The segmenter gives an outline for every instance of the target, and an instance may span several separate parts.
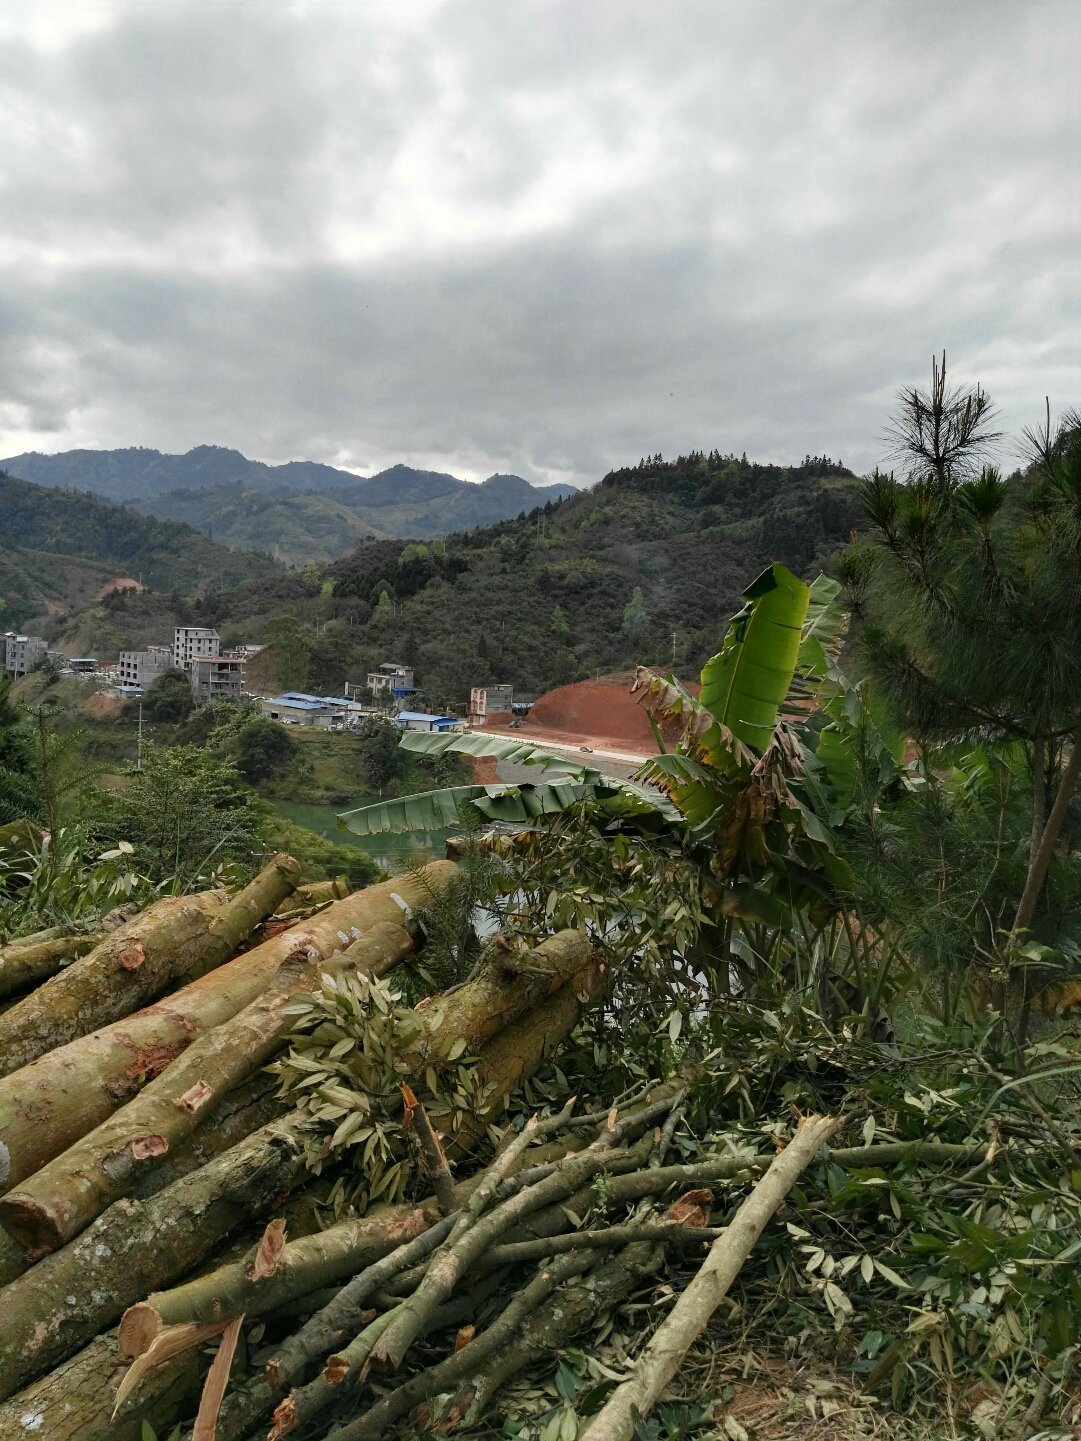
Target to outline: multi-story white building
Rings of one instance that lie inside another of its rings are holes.
[[[219,633],[215,630],[203,627],[175,627],[172,652],[174,668],[189,671],[193,660],[219,656],[221,647]]]
[[[118,683],[127,686],[137,686],[145,690],[161,675],[174,668],[173,651],[169,646],[151,646],[142,651],[123,650],[119,653],[118,672]]]
[[[28,674],[45,659],[47,652],[47,642],[42,638],[8,631],[0,639],[4,671],[15,678]]]

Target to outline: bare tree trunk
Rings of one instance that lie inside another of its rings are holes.
[[[1069,739],[1070,755],[1061,777],[1051,809],[1043,826],[1038,843],[1031,853],[1025,887],[1011,929],[1011,943],[1018,940],[1031,923],[1064,820],[1081,772],[1081,739],[1075,734]]]

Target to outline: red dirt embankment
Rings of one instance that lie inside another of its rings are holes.
[[[522,723],[523,739],[530,732],[573,741],[597,741],[612,749],[651,754],[655,749],[652,733],[644,710],[629,693],[634,673],[624,672],[559,687],[540,697]]]
[[[511,731],[500,717],[484,729],[528,742],[547,740],[645,758],[656,753],[656,744],[645,710],[630,693],[634,673],[628,671],[602,676],[595,680],[575,683],[555,688],[539,698],[517,729]],[[492,783],[498,780],[496,762],[490,758],[474,758],[472,763],[475,783]],[[700,687],[692,682],[687,687],[696,695]]]

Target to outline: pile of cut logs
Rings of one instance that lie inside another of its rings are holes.
[[[596,1441],[631,1437],[636,1414],[649,1412],[783,1197],[837,1126],[833,1119],[806,1118],[779,1154],[698,1154],[693,1164],[670,1164],[673,1135],[692,1076],[644,1087],[615,1109],[570,1100],[560,1113],[506,1121],[507,1099],[569,1035],[606,978],[584,932],[562,931],[525,955],[496,948],[467,980],[418,1006],[428,1067],[468,1049],[491,1101],[442,1134],[409,1084],[397,1104],[416,1159],[414,1198],[317,1225],[329,1178],[310,1173],[303,1112],[287,1108],[266,1068],[288,1045],[297,1001],[326,974],[386,975],[421,944],[410,914],[451,883],[457,865],[447,860],[349,895],[332,886],[300,888],[297,862],[277,855],[244,890],[164,898],[96,935],[74,938],[44,932],[0,951],[0,1438],[137,1441],[150,1435],[218,1438],[378,1438],[418,1423],[445,1431],[497,1414],[501,1387],[559,1350],[659,1274],[669,1256],[706,1258],[625,1383],[617,1386],[583,1434]],[[710,1183],[745,1177],[747,1194],[722,1232],[712,1223]],[[839,1165],[865,1155],[834,1152]]]

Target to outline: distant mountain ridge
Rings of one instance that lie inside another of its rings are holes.
[[[275,466],[248,459],[238,451],[218,446],[197,446],[182,456],[145,448],[100,451],[77,450],[48,455],[32,452],[0,460],[0,470],[40,486],[87,491],[162,519],[182,522],[231,547],[264,551],[291,563],[338,557],[367,538],[428,537],[496,522],[577,493],[567,483],[536,487],[517,475],[498,474],[477,485],[451,475],[398,464],[367,478],[317,462],[295,461]]]

